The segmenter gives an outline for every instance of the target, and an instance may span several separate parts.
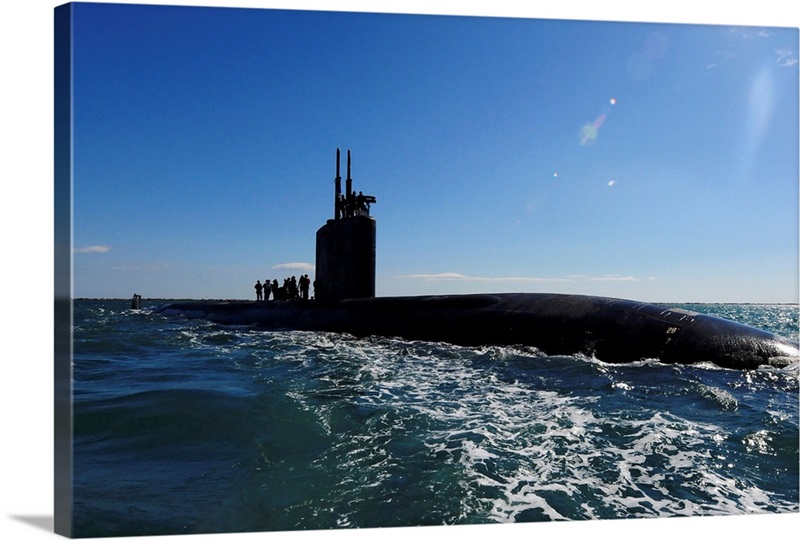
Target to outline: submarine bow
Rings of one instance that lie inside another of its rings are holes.
[[[357,337],[377,336],[398,337],[410,340],[439,341],[468,346],[492,345],[531,346],[548,355],[588,355],[607,362],[622,363],[654,358],[666,363],[690,364],[708,362],[724,368],[751,369],[764,365],[784,366],[797,361],[800,354],[798,343],[772,333],[713,316],[629,300],[577,295],[534,293],[366,298],[331,301],[283,301],[263,302],[241,301],[195,301],[172,303],[157,309],[162,314],[205,319],[216,323],[250,325],[265,329],[327,331],[352,334]]]

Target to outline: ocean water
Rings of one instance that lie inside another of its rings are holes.
[[[738,372],[707,365],[675,366],[648,360],[627,365],[609,364],[584,356],[547,356],[530,347],[467,347],[385,338],[361,339],[333,333],[266,331],[163,316],[152,311],[160,303],[143,301],[141,311],[129,310],[130,300],[75,300],[73,325],[74,435],[74,535],[105,536],[317,529],[798,512],[798,365]],[[726,317],[790,337],[798,336],[798,305],[687,304],[679,307]]]

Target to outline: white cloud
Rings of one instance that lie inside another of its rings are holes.
[[[171,265],[164,263],[160,264],[139,265],[129,266],[112,266],[111,269],[115,271],[124,272],[159,272],[170,269]]]
[[[798,64],[798,57],[796,53],[790,50],[786,49],[780,49],[775,51],[777,58],[775,63],[781,67],[789,67]]]
[[[427,274],[412,274],[395,276],[396,278],[432,281],[456,281],[473,282],[514,283],[537,283],[560,282],[568,282],[574,280],[569,277],[554,278],[540,277],[525,277],[519,276],[497,277],[469,276],[458,273],[445,272],[447,273]]]
[[[509,283],[559,283],[589,281],[590,282],[637,282],[641,279],[631,275],[622,276],[618,275],[592,276],[574,274],[561,277],[542,277],[520,276],[492,277],[472,276],[451,272],[445,272],[443,273],[427,273],[400,275],[394,276],[394,278],[430,281],[451,281],[474,282]],[[646,280],[652,280],[657,279],[649,276]]]
[[[469,280],[470,278],[462,274],[454,273],[440,273],[438,274],[414,274],[395,276],[397,277],[407,279],[415,279],[438,280]]]
[[[81,248],[74,248],[72,253],[103,253],[107,252],[111,250],[111,246],[98,245],[93,246],[89,246]]]
[[[315,271],[315,265],[305,262],[291,262],[289,263],[284,263],[272,266],[272,269],[277,270],[287,270],[310,271]]]
[[[588,278],[589,281],[596,281],[619,282],[635,282],[640,280],[632,276],[620,276],[608,275],[610,276],[592,277]]]

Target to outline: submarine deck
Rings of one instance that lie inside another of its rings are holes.
[[[439,341],[468,346],[493,345],[513,345],[532,346],[549,355],[586,354],[603,361],[621,363],[653,358],[669,363],[709,362],[725,368],[752,369],[761,365],[784,366],[797,361],[800,354],[797,343],[771,333],[721,318],[653,304],[621,299],[578,295],[539,293],[504,293],[431,296],[365,298],[334,301],[187,301],[171,303],[157,309],[161,314],[203,319],[222,324],[253,325],[260,328],[341,332],[357,336],[394,336],[410,340]]]

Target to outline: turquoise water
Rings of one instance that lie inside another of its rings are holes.
[[[356,340],[352,336],[314,332],[270,332],[156,315],[146,301],[139,312],[128,310],[129,301],[77,300],[74,319],[74,523],[76,536],[102,536],[253,531],[798,512],[798,365],[737,372],[707,365],[675,366],[648,360],[628,365],[609,364],[585,357],[549,357],[532,348],[466,347],[383,338]],[[798,332],[798,306],[687,304],[680,307],[721,316],[794,338]]]

